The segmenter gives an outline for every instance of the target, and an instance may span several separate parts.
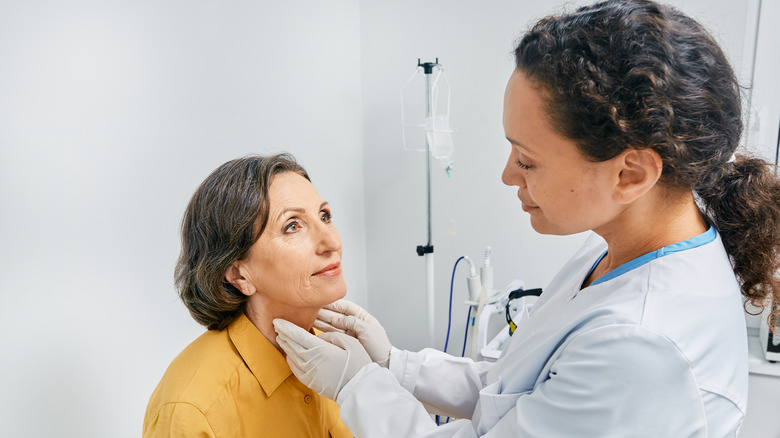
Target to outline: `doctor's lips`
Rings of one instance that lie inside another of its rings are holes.
[[[523,211],[527,212],[534,209],[538,209],[539,207],[534,205],[528,204],[524,202],[521,201]]]
[[[342,273],[341,264],[339,262],[328,265],[321,270],[313,274],[313,276],[336,276]]]

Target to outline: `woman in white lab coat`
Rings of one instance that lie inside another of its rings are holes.
[[[743,299],[761,307],[767,298],[780,302],[777,255],[780,250],[780,183],[768,163],[736,151],[742,129],[739,86],[722,50],[699,24],[676,10],[643,0],[614,0],[541,20],[522,38],[515,51],[517,66],[506,88],[503,125],[512,148],[502,181],[518,188],[518,196],[536,232],[561,235],[593,230],[593,234],[547,287],[531,311],[522,316],[516,332],[501,358],[493,365],[450,356],[434,350],[410,352],[392,348],[379,322],[355,305],[342,301],[320,312],[320,327],[342,329],[317,338],[281,319],[274,322],[290,366],[301,381],[340,404],[342,420],[357,437],[605,437],[736,437],[746,410],[748,371]],[[429,413],[459,418],[437,428]]]

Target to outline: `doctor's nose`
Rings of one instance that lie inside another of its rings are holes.
[[[512,155],[508,159],[502,174],[501,178],[503,183],[509,186],[527,187],[526,186],[525,176],[523,174],[523,170],[519,167],[517,165]]]

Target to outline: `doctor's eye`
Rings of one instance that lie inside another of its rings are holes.
[[[324,223],[331,223],[332,219],[332,216],[330,212],[328,211],[322,211],[321,214],[321,221]]]
[[[525,164],[518,159],[517,161],[516,159],[516,165],[520,168],[524,170],[528,170],[532,168],[534,166],[532,165]]]

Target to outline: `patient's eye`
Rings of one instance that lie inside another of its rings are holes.
[[[291,233],[299,231],[301,227],[299,223],[297,221],[293,221],[285,225],[284,232],[287,233]]]

